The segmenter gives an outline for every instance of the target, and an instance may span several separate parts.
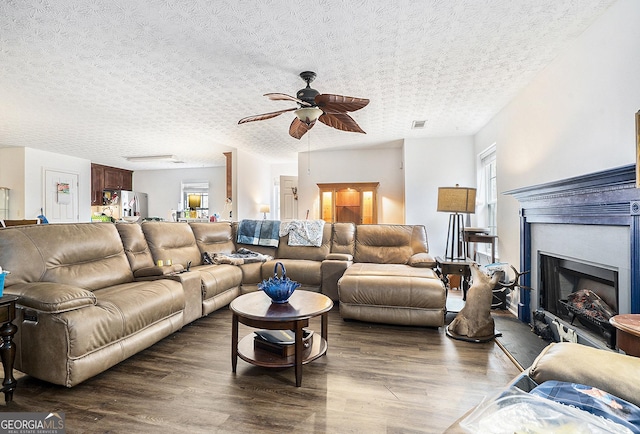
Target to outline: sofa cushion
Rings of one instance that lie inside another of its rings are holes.
[[[358,225],[356,229],[356,235],[354,261],[368,263],[407,264],[414,253],[428,253],[428,248],[426,238],[426,232],[424,226],[418,225]]]
[[[549,344],[534,361],[528,371],[531,378],[539,384],[549,380],[559,380],[567,382],[586,384],[601,389],[628,401],[640,406],[640,381],[628,381],[632,378],[636,378],[640,370],[640,358],[630,356],[611,351],[598,349],[577,343],[562,342]],[[591,366],[598,366],[597,370],[588,369]]]
[[[129,261],[131,268],[135,273],[137,270],[154,266],[153,258],[141,227],[138,223],[117,223],[116,228],[121,238],[125,253]]]
[[[322,243],[320,247],[310,246],[290,246],[288,243],[289,236],[288,234],[280,238],[280,240],[276,255],[276,258],[281,259],[297,259],[315,261],[323,261],[330,252],[331,236],[332,232],[331,225],[324,225],[323,232]]]
[[[440,309],[445,307],[446,293],[442,281],[438,279],[433,270],[428,268],[416,268],[398,264],[385,264],[355,263],[344,272],[339,282],[339,295],[340,303],[381,306],[394,306],[410,308],[433,308]]]
[[[212,265],[205,265],[197,266],[193,269],[201,274],[203,301],[216,296],[230,289],[239,288],[242,282],[243,273],[239,266],[223,264],[216,264]]]
[[[109,287],[95,292],[97,300],[96,305],[67,312],[60,314],[60,320],[66,322],[69,338],[69,357],[73,358],[82,356],[140,331],[154,324],[179,313],[184,309],[184,294],[179,282],[164,279],[152,281],[136,282]]]
[[[193,267],[202,264],[201,253],[196,243],[196,239],[192,230],[188,223],[180,222],[166,222],[146,221],[141,224],[142,229],[153,257],[154,261],[163,260],[163,261],[170,260],[175,264],[179,264],[186,268],[189,261]]]
[[[347,254],[353,256],[355,253],[355,248],[356,226],[354,223],[335,223],[332,225],[333,229],[331,244],[331,253],[338,253]]]
[[[386,264],[364,263],[355,263],[345,270],[343,277],[348,276],[354,277],[357,276],[379,276],[402,277],[410,277],[435,279],[438,284],[443,284],[440,280],[433,269],[427,268],[412,267],[404,264]]]
[[[224,253],[229,254],[235,252],[234,236],[231,223],[227,222],[218,222],[214,223],[190,223],[196,242],[201,254],[206,252],[211,253]]]
[[[279,259],[266,262],[262,265],[262,275],[264,280],[274,276],[274,270],[276,262],[281,262],[285,268],[287,277],[305,286],[309,286],[319,288],[322,284],[321,261],[298,259]],[[279,268],[278,272],[281,277],[281,269]]]
[[[93,290],[133,281],[133,275],[118,232],[113,223],[76,223],[72,224],[57,224],[22,226],[7,228],[0,231],[0,264],[13,272],[7,278],[6,286],[22,282],[51,282],[67,284],[89,290]]]

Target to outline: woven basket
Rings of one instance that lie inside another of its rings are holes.
[[[274,276],[264,280],[258,285],[258,288],[266,293],[271,299],[273,303],[287,303],[290,297],[293,293],[301,284],[286,277],[286,270],[284,266],[281,262],[276,262],[274,269]],[[282,277],[278,277],[278,267],[282,267]]]

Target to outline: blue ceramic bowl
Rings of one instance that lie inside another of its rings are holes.
[[[263,280],[258,286],[258,288],[266,293],[271,299],[273,303],[287,303],[293,293],[301,284],[286,277],[286,271],[284,266],[281,262],[277,262],[274,268],[274,276],[269,278],[268,280]],[[282,269],[282,277],[278,277],[277,272],[279,265]]]

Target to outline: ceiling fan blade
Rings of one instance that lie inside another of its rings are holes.
[[[254,121],[264,120],[268,119],[273,118],[283,113],[284,113],[292,111],[297,110],[297,108],[289,108],[291,109],[286,109],[274,112],[267,113],[246,117],[237,122],[239,123],[237,124],[241,124]]]
[[[369,99],[351,97],[332,94],[320,94],[315,97],[315,103],[326,112],[333,113],[341,113],[358,110],[368,105]]]
[[[290,126],[289,133],[291,136],[297,139],[301,139],[302,136],[314,126],[315,122],[314,121],[307,125],[307,124],[296,117],[292,122]]]
[[[359,126],[354,119],[345,113],[325,113],[319,117],[320,121],[328,126],[341,130],[351,132],[357,132],[361,133],[366,134]]]
[[[282,100],[293,101],[303,106],[310,106],[312,105],[308,103],[295,97],[286,94],[278,93],[268,93],[263,96],[265,96],[272,100]]]

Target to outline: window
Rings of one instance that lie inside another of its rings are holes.
[[[478,176],[478,193],[477,197],[478,203],[477,213],[478,225],[489,230],[489,234],[493,235],[497,235],[497,178],[496,155],[496,145],[494,144],[479,155]],[[480,244],[477,251],[490,255],[490,244]]]
[[[481,164],[484,177],[483,183],[484,189],[484,202],[486,206],[485,211],[485,217],[486,227],[488,227],[491,235],[497,235],[497,223],[496,219],[497,215],[497,189],[496,162],[495,147],[493,147],[492,152],[481,159]]]
[[[209,200],[209,183],[205,181],[206,182],[183,182],[181,187],[182,193],[182,198],[181,202],[183,210],[187,211],[188,210],[193,212],[188,216],[194,218],[202,218],[208,216]]]

